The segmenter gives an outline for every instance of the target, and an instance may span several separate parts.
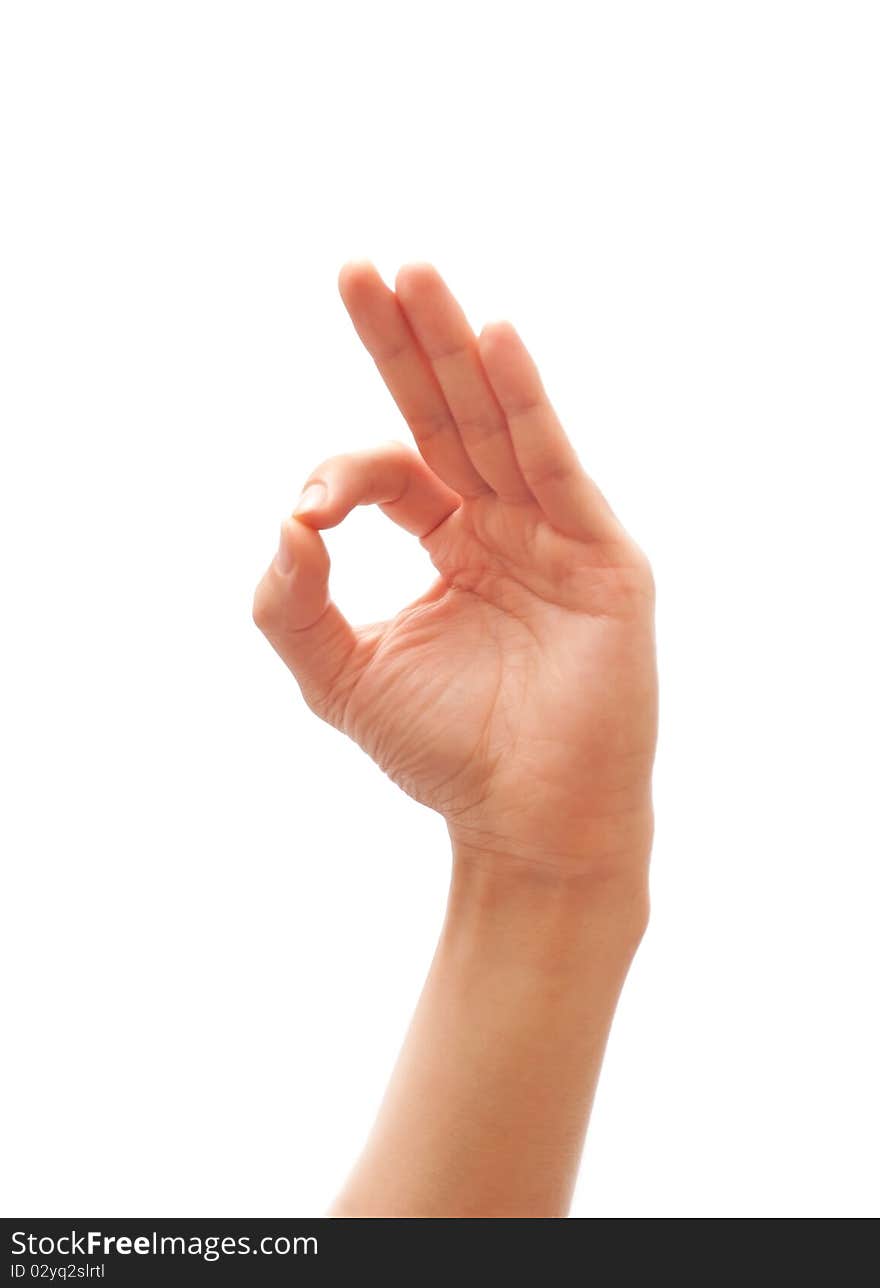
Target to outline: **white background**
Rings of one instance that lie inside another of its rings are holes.
[[[4,1213],[275,1216],[324,1212],[361,1144],[415,1003],[442,915],[448,864],[443,823],[402,796],[353,744],[318,723],[250,618],[251,595],[306,473],[329,453],[408,434],[337,297],[336,272],[347,258],[368,254],[389,280],[408,258],[435,261],[475,323],[509,315],[528,342],[582,457],[655,565],[662,691],[652,922],[620,1004],[596,1103],[573,1214],[581,1216],[839,1216],[876,1214],[878,805],[877,452],[880,400],[877,6],[851,3],[437,4],[7,3],[0,9],[0,219],[3,865]],[[330,537],[336,598],[356,620],[382,616],[422,589],[432,575],[418,544],[374,512],[359,512]]]

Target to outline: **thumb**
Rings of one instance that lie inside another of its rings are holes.
[[[330,559],[319,533],[292,517],[282,522],[278,552],[256,589],[253,605],[253,620],[293,673],[308,704],[318,715],[332,723],[343,707],[358,641],[356,631],[329,598],[328,584]]]

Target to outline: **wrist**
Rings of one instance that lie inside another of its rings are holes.
[[[576,966],[584,953],[593,955],[600,943],[609,957],[627,962],[634,955],[647,926],[649,914],[648,864],[637,855],[613,864],[581,864],[540,862],[521,853],[504,854],[459,843],[453,844],[453,867],[443,936],[466,944],[472,940],[481,952],[490,941],[504,954],[508,949],[518,960],[555,968]]]
[[[654,832],[653,807],[649,790],[637,804],[601,818],[565,819],[551,816],[518,820],[513,824],[493,818],[446,821],[456,865],[491,871],[510,880],[522,879],[542,887],[564,881],[573,892],[638,886],[646,883]]]

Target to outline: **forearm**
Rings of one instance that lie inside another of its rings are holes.
[[[559,1216],[568,1210],[603,1052],[620,989],[648,917],[646,881],[637,864],[624,877],[571,876],[544,871],[484,864],[479,853],[456,853],[446,917],[431,969],[373,1131],[362,1156],[334,1208],[333,1215],[434,1216]]]

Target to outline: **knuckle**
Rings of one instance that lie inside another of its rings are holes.
[[[337,455],[326,458],[310,471],[303,485],[304,488],[315,482],[324,481],[328,473],[332,473],[338,462],[345,460],[345,457]]]
[[[273,618],[272,605],[272,600],[261,581],[254,594],[252,604],[252,618],[254,623],[262,633],[267,634]]]
[[[405,461],[409,461],[415,456],[415,452],[405,443],[401,440],[395,439],[388,439],[381,446],[379,450],[382,454],[393,459],[397,459]]]
[[[656,597],[656,580],[652,565],[646,554],[638,547],[635,553],[635,566],[639,576],[643,593],[653,602]]]
[[[330,706],[327,695],[311,686],[301,684],[300,687],[303,698],[308,708],[315,716],[328,723],[333,723],[330,719]]]
[[[534,487],[541,488],[554,485],[563,485],[570,481],[574,474],[574,469],[569,462],[563,461],[551,456],[537,458],[529,467],[527,474],[529,481]]]
[[[447,408],[442,410],[420,413],[410,413],[408,417],[408,423],[417,441],[421,444],[427,443],[441,434],[448,434],[456,429]]]

